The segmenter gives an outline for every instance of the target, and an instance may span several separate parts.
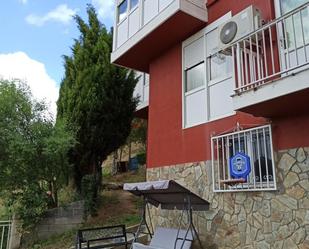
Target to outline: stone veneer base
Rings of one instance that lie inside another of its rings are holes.
[[[197,229],[206,248],[233,249],[309,249],[309,148],[299,148],[285,151],[281,151],[276,154],[278,159],[276,165],[276,170],[278,190],[274,191],[229,193],[214,193],[212,189],[211,161],[192,163],[147,169],[147,181],[163,179],[170,179],[175,180],[200,196],[210,202],[210,210],[205,212],[194,212],[194,219]],[[178,227],[179,212],[162,210],[151,208],[151,215],[154,226]]]

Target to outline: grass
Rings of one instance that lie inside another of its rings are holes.
[[[53,236],[46,240],[39,241],[28,248],[29,249],[60,249],[71,248],[74,244],[76,233],[77,229],[73,229],[71,230],[66,232],[60,235],[57,235]]]
[[[136,171],[132,171],[112,176],[110,173],[106,172],[103,175],[103,183],[109,182],[120,183],[126,183],[141,182],[146,180],[146,170],[143,166]]]
[[[103,208],[108,205],[116,205],[120,203],[119,197],[116,195],[111,194],[114,192],[110,191],[102,191],[100,197],[101,195],[101,201],[100,205],[102,209]]]
[[[73,229],[60,235],[57,235],[53,236],[46,240],[39,241],[34,244],[27,249],[68,249],[74,246],[76,235],[77,229]],[[90,225],[86,224],[80,228],[98,227],[101,226],[105,226],[121,224],[125,224],[127,227],[138,224],[140,221],[140,216],[136,214],[123,214],[125,215],[121,215],[107,219],[106,222],[100,224],[100,223]]]
[[[136,214],[124,214],[126,215],[121,215],[114,217],[112,217],[106,221],[105,225],[110,225],[125,224],[126,226],[127,227],[135,225],[139,223],[140,221],[140,215]]]

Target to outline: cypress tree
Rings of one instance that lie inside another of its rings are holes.
[[[101,165],[107,156],[123,144],[124,144],[130,132],[130,125],[132,121],[137,102],[133,97],[133,92],[137,81],[133,72],[126,69],[115,66],[110,63],[110,54],[112,50],[112,31],[108,32],[104,25],[99,22],[95,9],[89,4],[87,9],[88,17],[88,24],[79,16],[75,17],[80,34],[80,37],[74,41],[71,56],[64,56],[64,60],[65,74],[61,84],[60,95],[57,103],[58,109],[57,118],[66,118],[74,128],[76,133],[76,145],[70,154],[71,161],[74,166],[74,177],[76,186],[80,191],[82,177],[88,174],[94,174],[99,184],[101,180]]]

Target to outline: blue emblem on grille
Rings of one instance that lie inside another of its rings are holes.
[[[234,156],[230,158],[230,173],[233,178],[240,178],[247,179],[247,178],[251,171],[250,158],[249,156],[241,152],[239,152],[234,155]]]

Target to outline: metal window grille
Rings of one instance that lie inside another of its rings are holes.
[[[212,137],[212,166],[213,188],[214,192],[254,191],[276,190],[276,180],[274,162],[272,140],[271,126],[269,125],[238,131],[231,133]],[[238,181],[231,176],[230,167],[230,159],[238,152],[246,154],[250,159],[251,171],[247,178],[242,182]]]
[[[10,248],[11,232],[11,222],[9,221],[0,221],[0,249],[8,249]]]

